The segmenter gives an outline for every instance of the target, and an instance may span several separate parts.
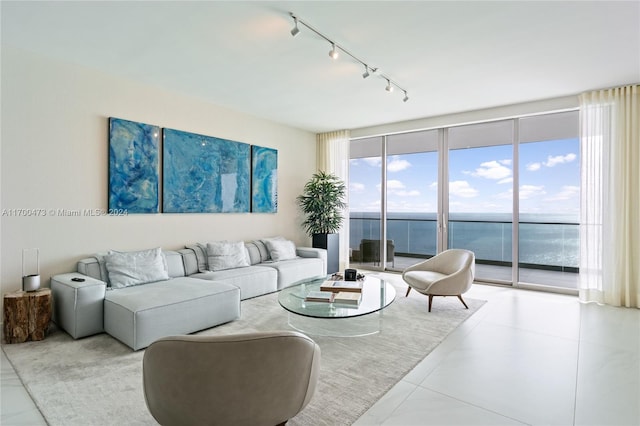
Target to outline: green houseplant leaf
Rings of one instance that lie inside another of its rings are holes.
[[[341,179],[334,175],[320,171],[312,176],[312,178],[305,184],[303,194],[297,197],[298,204],[303,212],[306,216],[306,220],[302,224],[306,231],[309,235],[325,233],[335,233],[340,229],[343,218],[342,211],[346,206],[344,200],[346,188],[344,183]]]

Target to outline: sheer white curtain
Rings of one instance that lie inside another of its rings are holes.
[[[580,299],[617,306],[640,307],[640,201],[640,101],[638,97],[638,85],[584,93],[580,97],[581,177],[580,276]]]
[[[347,129],[319,134],[316,135],[317,145],[317,166],[318,170],[333,174],[340,178],[348,185],[349,163],[349,151],[350,133]],[[340,246],[339,263],[339,270],[343,270],[347,267],[349,258],[349,212],[347,207],[343,212],[344,220],[343,225],[339,233]],[[348,190],[347,188],[345,201],[348,205]]]

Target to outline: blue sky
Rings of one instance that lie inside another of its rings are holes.
[[[579,210],[579,139],[564,140],[524,143],[519,146],[520,164],[520,213],[566,213],[577,214]],[[453,150],[449,152],[449,203],[451,212],[511,212],[513,191],[513,157],[511,144],[487,147]],[[387,163],[387,203],[389,212],[437,212],[437,152],[389,156]],[[350,210],[355,211],[380,211],[380,188],[381,162],[379,158],[352,159],[350,169]]]

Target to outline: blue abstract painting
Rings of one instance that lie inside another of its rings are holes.
[[[252,146],[252,212],[263,213],[273,213],[277,212],[277,150],[258,146]]]
[[[163,129],[163,213],[234,213],[249,212],[250,204],[250,145],[238,142],[171,129]]]
[[[121,119],[111,117],[109,121],[109,211],[121,211],[125,210],[129,213],[157,213],[159,209],[159,139],[160,127]]]

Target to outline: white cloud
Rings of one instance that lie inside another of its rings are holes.
[[[399,156],[392,156],[390,161],[388,162],[387,166],[387,170],[390,172],[396,172],[404,170],[412,166],[411,165],[408,161],[399,158]]]
[[[453,181],[449,183],[449,191],[451,195],[457,196],[465,198],[472,198],[478,196],[478,191],[474,188],[466,181]]]
[[[387,180],[387,190],[392,190],[403,189],[406,187],[405,186],[401,181],[397,180]]]
[[[353,192],[364,192],[365,188],[365,185],[361,183],[355,182],[351,182],[350,185],[350,190]]]
[[[502,159],[504,160],[499,160],[499,163],[507,166],[512,164],[512,160],[510,159]]]
[[[513,182],[513,178],[512,177],[509,177],[502,179],[497,182],[499,184],[511,183]]]
[[[494,160],[492,161],[481,163],[481,167],[477,168],[473,174],[473,176],[481,177],[489,179],[499,180],[511,176],[511,169],[510,169],[499,162]]]
[[[429,185],[430,190],[431,189],[433,189],[437,190],[438,188],[438,183],[439,182],[435,181],[433,182]]]
[[[541,167],[541,163],[537,162],[533,163],[531,163],[526,166],[526,169],[529,171],[536,171],[540,169]]]
[[[564,185],[561,191],[554,195],[544,200],[549,201],[556,201],[567,200],[578,196],[580,192],[580,188],[578,186],[574,186]]]
[[[576,154],[572,153],[570,153],[564,156],[560,155],[561,156],[548,156],[547,161],[543,164],[548,167],[553,167],[558,164],[568,163],[573,161],[577,158]]]
[[[367,158],[366,158],[361,159],[370,166],[375,167],[380,167],[381,165],[381,158],[379,157],[369,157]]]
[[[357,159],[350,159],[349,162],[350,165],[355,166],[359,165],[359,160]]]
[[[520,188],[519,195],[521,200],[528,199],[532,197],[546,194],[546,191],[544,190],[544,186],[528,185],[522,185]]]
[[[402,190],[398,191],[394,191],[393,194],[399,196],[403,197],[418,196],[420,195],[420,192],[417,190],[408,190],[410,191],[405,190]]]

